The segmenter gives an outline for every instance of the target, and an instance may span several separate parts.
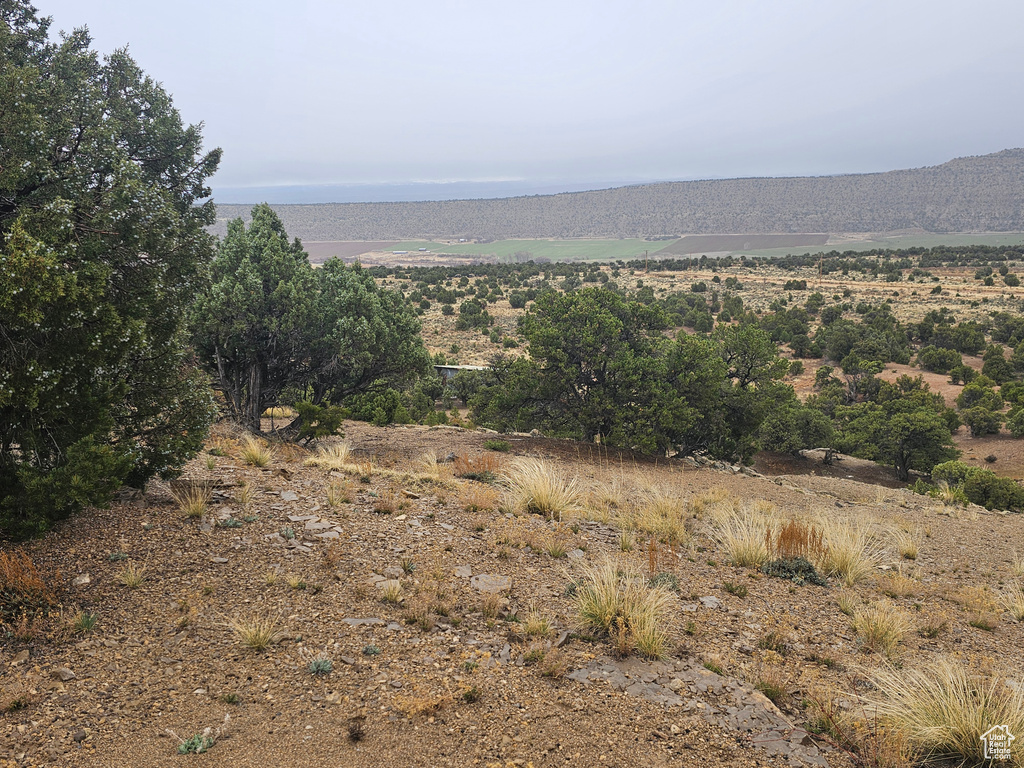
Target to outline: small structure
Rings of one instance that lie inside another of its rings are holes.
[[[433,365],[435,372],[441,377],[442,381],[446,383],[453,376],[460,371],[482,371],[490,369],[486,366],[460,365]]]

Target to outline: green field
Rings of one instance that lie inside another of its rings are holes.
[[[607,261],[622,259],[642,258],[645,251],[653,254],[672,241],[647,241],[640,239],[614,239],[524,240],[503,240],[486,243],[466,243],[450,244],[422,241],[402,242],[390,247],[392,251],[402,250],[414,252],[423,247],[434,253],[489,256],[504,260],[512,260],[516,253],[530,253],[529,258],[537,259],[544,258],[554,261],[574,260]]]
[[[918,247],[980,245],[993,246],[1020,245],[1024,244],[1024,233],[986,233],[977,235],[960,234],[903,235],[843,243],[833,243],[809,249],[805,248],[781,248],[757,250],[734,251],[733,254],[773,258],[796,254],[838,251],[866,251],[879,248],[896,249]]]
[[[421,247],[435,254],[477,255],[483,257],[496,257],[499,261],[512,260],[516,253],[527,253],[531,259],[548,259],[552,261],[608,261],[644,258],[645,251],[653,255],[673,241],[647,241],[640,239],[583,239],[563,240],[541,239],[516,239],[481,243],[467,243],[449,244],[426,241],[407,241],[390,246],[387,250],[416,252]],[[731,254],[765,257],[781,257],[792,254],[838,251],[864,251],[880,248],[932,247],[942,245],[984,245],[995,246],[1024,244],[1024,233],[988,233],[974,235],[964,234],[904,235],[832,244],[810,248],[782,248],[736,251]]]

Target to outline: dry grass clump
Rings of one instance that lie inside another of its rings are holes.
[[[444,484],[450,482],[453,476],[452,464],[440,461],[435,453],[431,451],[421,456],[417,463],[420,478],[427,479],[438,484]]]
[[[735,565],[742,567],[759,568],[771,558],[767,543],[775,526],[775,520],[773,514],[752,507],[741,510],[734,510],[718,515],[711,534],[727,552],[729,560]]]
[[[1024,555],[1018,555],[1015,551],[1011,564],[1011,571],[1015,577],[1024,577]]]
[[[736,505],[734,497],[726,490],[722,488],[713,488],[689,501],[689,510],[693,516],[700,519],[722,513],[734,511]],[[770,514],[775,510],[768,502],[755,502],[754,507],[759,511]]]
[[[263,414],[263,418],[282,419],[291,418],[291,419],[295,418],[298,414],[293,408],[286,406],[279,406],[266,409]]]
[[[988,631],[994,629],[998,622],[999,597],[986,587],[964,587],[951,598],[959,603],[968,614],[968,625]]]
[[[522,629],[525,635],[529,637],[536,637],[545,638],[550,636],[553,632],[553,628],[549,619],[543,615],[534,607],[531,610],[523,624]]]
[[[903,529],[896,529],[893,533],[893,540],[896,550],[902,559],[907,560],[916,560],[918,555],[918,543],[920,536],[919,532],[912,533]]]
[[[118,581],[124,586],[130,589],[136,589],[146,580],[148,568],[145,564],[137,565],[134,563],[130,563],[117,574]]]
[[[456,456],[452,464],[452,472],[456,477],[490,483],[497,480],[502,471],[502,461],[500,457],[492,452],[471,457],[467,456]]]
[[[256,613],[248,616],[237,617],[229,621],[227,625],[234,633],[238,641],[248,648],[259,652],[282,639],[284,632],[280,627],[278,618],[268,613]]]
[[[579,508],[582,500],[582,490],[576,478],[566,478],[562,472],[552,465],[538,459],[518,459],[504,478],[507,484],[506,503],[512,510],[537,514],[551,520],[561,520],[563,515]]]
[[[1024,686],[1009,687],[1001,679],[973,675],[964,667],[947,659],[940,659],[928,666],[911,671],[881,670],[873,675],[872,680],[880,695],[870,702],[872,713],[881,724],[903,734],[922,758],[929,761],[947,759],[958,760],[960,765],[987,765],[981,736],[994,726],[1006,726],[1012,734],[1024,733]],[[1020,759],[1002,761],[1007,765],[1020,764]]]
[[[691,539],[686,524],[689,514],[688,506],[686,500],[676,493],[662,487],[655,486],[641,493],[631,518],[632,526],[655,537],[661,542],[675,546],[687,543]]]
[[[648,658],[660,658],[664,656],[668,635],[664,626],[668,612],[675,601],[673,591],[661,586],[652,587],[640,571],[632,566],[621,568],[613,560],[584,568],[583,579],[574,592],[578,620],[582,628],[600,633],[611,638],[621,656],[633,650]]]
[[[374,500],[372,507],[373,512],[379,514],[392,514],[398,509],[398,503],[396,495],[393,491],[389,489],[381,492]]]
[[[883,551],[868,528],[862,525],[855,525],[849,521],[823,518],[820,525],[825,547],[813,564],[828,576],[836,577],[844,586],[851,586],[867,578],[882,559]]]
[[[500,493],[494,488],[479,484],[471,484],[463,488],[460,497],[461,506],[464,511],[474,513],[491,510],[496,507],[500,498]]]
[[[353,465],[350,446],[346,443],[334,443],[323,447],[314,455],[304,461],[304,466],[315,466],[331,470],[353,472]]]
[[[403,589],[400,581],[396,580],[389,580],[380,582],[381,600],[386,603],[395,605],[401,602],[403,597]]]
[[[336,508],[346,503],[350,503],[352,494],[350,484],[346,481],[330,481],[325,489],[326,501],[329,507]]]
[[[178,505],[180,511],[188,518],[198,518],[204,515],[212,498],[212,488],[210,482],[195,479],[172,481],[170,488],[172,497]]]
[[[1020,584],[1014,584],[1003,591],[1001,598],[1002,602],[1006,609],[1013,617],[1017,622],[1024,622],[1024,587]]]
[[[795,520],[790,520],[784,524],[766,530],[766,548],[771,559],[792,559],[801,557],[811,562],[818,560],[823,556],[826,548],[821,530],[813,524],[808,524]]]
[[[871,652],[881,652],[890,657],[894,656],[899,645],[912,628],[910,621],[905,613],[891,604],[884,602],[880,602],[856,610],[852,618],[851,623],[862,649]]]
[[[247,464],[257,467],[266,467],[273,459],[273,450],[266,444],[250,435],[247,435],[243,440],[239,450],[242,460]]]
[[[883,594],[892,598],[903,598],[913,596],[917,590],[919,586],[918,582],[898,572],[894,573],[886,574],[880,581],[879,585]]]
[[[53,579],[49,580],[44,577],[29,554],[22,549],[8,551],[0,551],[0,624],[7,617],[11,617],[17,612],[43,610],[56,605],[58,597],[54,584],[59,582],[59,574],[55,574]]]

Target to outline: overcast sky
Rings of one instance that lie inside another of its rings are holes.
[[[360,2],[236,0],[37,0],[39,13],[53,17],[55,30],[89,26],[97,50],[106,53],[125,44],[144,70],[165,86],[187,122],[204,121],[206,143],[225,150],[213,187],[500,180],[579,185],[677,179],[853,173],[922,166],[1023,145],[1024,2],[867,0],[614,2],[404,0]]]

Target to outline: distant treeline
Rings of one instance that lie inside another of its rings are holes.
[[[733,179],[650,184],[595,191],[486,200],[384,203],[363,203],[272,206],[291,234],[306,240],[380,240],[465,238],[469,239],[661,237],[674,233],[702,234],[872,232],[920,229],[935,233],[1024,231],[1024,201],[1021,193],[1024,176],[1024,149],[1012,149],[984,156],[956,159],[938,166],[881,173],[822,177]],[[219,205],[216,234],[224,234],[227,220],[239,217],[248,220],[251,206]]]
[[[635,259],[603,263],[595,262],[573,262],[477,263],[452,266],[408,267],[377,266],[365,270],[377,278],[394,277],[432,284],[458,277],[490,277],[504,279],[514,275],[524,279],[545,273],[554,277],[598,273],[602,265],[635,271],[674,272],[708,268],[723,269],[737,265],[751,267],[767,264],[784,269],[819,266],[824,274],[859,272],[874,275],[891,275],[894,282],[902,278],[902,270],[954,266],[986,267],[1024,260],[1024,246],[970,246],[938,246],[930,248],[887,249],[801,254],[775,258],[730,256],[711,260],[708,256],[651,260]]]

